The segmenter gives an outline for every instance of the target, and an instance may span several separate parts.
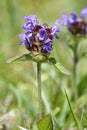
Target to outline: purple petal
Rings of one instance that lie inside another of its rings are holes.
[[[87,26],[85,29],[85,33],[87,34]]]
[[[51,29],[52,33],[51,31],[51,35],[55,37],[56,32],[60,32],[61,30],[61,28],[60,28],[55,25],[53,25]]]
[[[68,19],[68,15],[66,14],[62,14],[61,18],[62,16],[62,19],[67,20]]]
[[[63,24],[63,21],[61,20],[56,20],[55,25]]]
[[[42,48],[48,52],[50,52],[52,49],[52,40],[48,38],[43,45]]]
[[[25,40],[26,39],[26,35],[24,34],[19,34],[18,37],[19,35],[20,39]]]
[[[67,25],[68,17],[68,15],[66,14],[62,14],[62,16],[61,16],[64,22],[62,23],[65,25]]]
[[[53,36],[57,39],[59,39],[59,36],[56,34]]]
[[[27,39],[24,41],[24,43],[25,45],[28,50],[30,49],[30,44],[32,44],[32,41],[31,41]]]
[[[32,14],[28,16],[25,16],[24,19],[29,22],[32,22],[34,26],[38,24],[38,20],[36,16],[37,15]]]
[[[70,17],[69,18],[67,22],[67,25],[75,23],[76,21]]]
[[[78,22],[79,19],[78,18],[77,14],[74,12],[72,12],[71,15],[72,16],[68,18],[67,22],[67,26],[69,26],[71,24]]]
[[[45,29],[40,29],[38,34],[37,35],[40,41],[41,40],[45,40],[47,38],[46,31]]]
[[[81,16],[85,18],[86,16],[87,18],[87,7],[85,7],[81,12]]]
[[[52,45],[44,45],[43,50],[44,48],[47,52],[51,52],[52,50]]]
[[[29,31],[24,34],[26,34],[26,38],[31,38],[33,36],[32,31]]]
[[[32,14],[28,16],[26,16],[23,18],[27,21],[37,19],[36,15]]]
[[[45,51],[50,52],[52,51],[52,45],[43,45],[42,49],[43,47],[43,50],[47,50]]]
[[[24,42],[18,42],[19,45],[24,44]]]
[[[71,16],[74,21],[76,21],[78,17],[76,13],[74,11],[73,13],[72,11]]]
[[[52,40],[48,38],[45,42],[44,44],[48,44],[52,43]]]
[[[33,29],[34,27],[32,22],[29,22],[23,25],[23,29],[28,30],[28,31]]]

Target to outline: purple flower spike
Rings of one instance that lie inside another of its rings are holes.
[[[69,16],[65,14],[62,15],[63,23],[63,25],[65,25],[69,31],[70,32],[75,36],[83,36],[84,34],[84,37],[87,33],[86,29],[87,31],[87,20],[86,22],[87,14],[87,7],[85,8],[81,11],[81,16],[80,14],[79,18],[75,12],[72,12]]]
[[[58,27],[57,28],[56,22],[52,27],[48,27],[48,25],[46,24],[38,24],[38,20],[35,14],[34,16],[33,14],[28,16],[27,15],[24,19],[28,22],[24,24],[23,27],[23,28],[26,32],[23,34],[19,34],[19,36],[22,41],[18,43],[21,44],[19,45],[24,44],[25,46],[31,53],[36,54],[42,54],[46,55],[50,53],[52,51],[53,41],[54,38],[58,39],[60,37],[56,34],[62,30]],[[62,22],[58,22],[57,20],[57,24],[59,24]]]

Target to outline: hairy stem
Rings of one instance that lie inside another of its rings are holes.
[[[38,89],[38,97],[39,109],[39,119],[43,118],[42,117],[42,101],[41,88],[41,63],[37,63],[37,77]]]

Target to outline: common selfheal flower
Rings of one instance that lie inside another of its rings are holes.
[[[62,16],[63,22],[63,26],[64,24],[67,28],[73,35],[78,36],[85,36],[87,33],[87,20],[86,22],[87,16],[87,7],[85,8],[81,11],[79,18],[78,15],[74,12],[73,11],[70,15],[64,14]]]
[[[52,51],[53,47],[53,40],[54,38],[58,39],[60,37],[56,34],[62,30],[55,24],[51,27],[47,27],[49,26],[46,24],[41,24],[41,26],[38,22],[38,20],[36,16],[37,15],[32,15],[34,14],[30,15],[23,18],[28,22],[23,25],[23,30],[24,28],[25,32],[24,34],[19,34],[19,36],[22,41],[18,43],[20,44],[24,44],[25,46],[31,53],[36,54],[48,54]]]

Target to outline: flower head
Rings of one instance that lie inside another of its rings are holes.
[[[41,26],[38,22],[38,20],[36,16],[37,15],[31,14],[33,15],[30,15],[23,18],[27,21],[23,26],[24,31],[25,29],[25,33],[23,34],[19,34],[19,36],[22,41],[18,43],[20,44],[24,44],[27,49],[32,53],[43,54],[48,54],[52,51],[53,47],[53,39],[56,38],[58,39],[59,37],[57,36],[57,32],[60,32],[61,30],[60,28],[56,26],[56,25],[55,23],[52,27],[48,27],[48,25],[46,24],[41,24]]]
[[[86,35],[87,33],[87,20],[86,22],[87,16],[87,7],[85,8],[81,11],[79,18],[75,12],[72,12],[69,16],[65,14],[62,15],[63,22],[63,26],[64,24],[67,28],[73,35],[77,36],[80,35],[78,36]]]

